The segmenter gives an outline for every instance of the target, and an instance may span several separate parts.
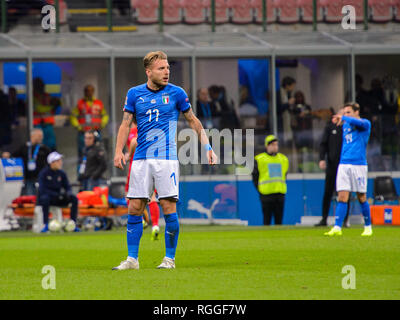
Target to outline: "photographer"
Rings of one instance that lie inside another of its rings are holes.
[[[71,204],[70,218],[76,223],[78,211],[78,201],[76,196],[72,194],[71,188],[66,174],[62,169],[62,155],[56,152],[53,152],[48,155],[47,160],[49,166],[43,169],[39,174],[39,194],[37,204],[42,207],[43,215],[43,220],[45,225],[41,232],[48,232],[49,210],[50,205],[64,207]],[[76,226],[75,232],[80,231]]]

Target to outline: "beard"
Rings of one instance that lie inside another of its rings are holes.
[[[151,81],[156,87],[160,88],[165,86],[166,84],[163,83],[163,79],[158,79],[154,78],[149,80],[151,80]]]

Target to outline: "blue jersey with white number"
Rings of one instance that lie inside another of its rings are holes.
[[[371,129],[371,124],[369,120],[365,119],[359,119],[351,117],[343,116],[342,119],[344,121],[343,128],[343,138],[342,149],[341,153],[340,164],[367,165],[366,151]]]
[[[177,124],[180,112],[187,112],[191,106],[187,95],[181,87],[169,84],[157,91],[148,88],[147,84],[142,84],[128,90],[124,107],[124,111],[134,114],[137,123],[138,131],[137,145],[133,160],[146,159],[162,159],[177,160],[176,142],[175,139]]]

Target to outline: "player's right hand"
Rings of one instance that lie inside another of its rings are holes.
[[[121,152],[116,152],[114,159],[114,166],[122,170],[124,169],[124,165],[126,165],[126,162],[124,154]]]

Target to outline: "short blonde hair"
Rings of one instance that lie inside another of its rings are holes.
[[[167,55],[162,51],[157,51],[153,52],[149,52],[148,55],[147,53],[143,60],[144,68],[146,69],[150,67],[153,62],[159,59],[163,60],[167,60]]]

